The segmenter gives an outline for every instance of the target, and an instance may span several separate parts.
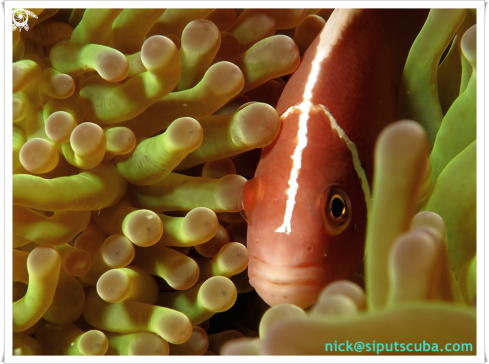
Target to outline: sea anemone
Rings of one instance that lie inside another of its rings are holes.
[[[280,10],[252,9],[41,9],[23,11],[29,16],[24,28],[13,31],[13,221],[14,301],[13,318],[14,354],[83,355],[121,354],[126,355],[205,354],[209,345],[208,333],[202,328],[215,313],[228,310],[235,303],[238,291],[249,290],[247,284],[232,282],[234,276],[245,277],[248,260],[246,245],[231,239],[226,228],[244,222],[239,214],[241,189],[247,177],[251,176],[256,161],[235,157],[272,143],[280,128],[280,118],[274,108],[285,82],[281,79],[299,66],[300,50],[292,38],[279,33],[291,32],[319,10],[308,13],[302,9]],[[296,36],[303,49],[313,36]],[[315,35],[325,20],[315,14]],[[213,340],[213,348],[223,345]]]
[[[247,271],[246,223],[240,214],[242,187],[254,174],[261,148],[273,143],[283,122],[275,108],[289,75],[297,69],[301,57],[330,17],[332,9],[30,9],[27,25],[13,31],[13,313],[13,355],[177,355],[250,354],[325,354],[325,343],[343,340],[418,341],[417,324],[426,331],[425,340],[475,343],[475,257],[475,103],[476,77],[474,12],[462,10],[433,11],[411,51],[403,76],[400,117],[418,121],[423,127],[407,120],[390,126],[379,137],[375,164],[374,205],[369,219],[365,268],[348,281],[336,281],[324,290],[315,306],[306,311],[290,304],[268,307],[249,285]],[[423,68],[418,67],[427,45],[432,50]],[[435,47],[430,41],[433,32],[443,33]],[[439,68],[438,63],[450,42],[449,50]],[[418,264],[406,264],[407,257]]]

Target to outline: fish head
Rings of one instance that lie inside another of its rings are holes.
[[[298,142],[290,143],[297,131],[296,123],[292,119],[300,115],[290,115],[284,120],[282,128],[276,141],[264,150],[254,178],[245,183],[242,195],[242,204],[248,223],[247,245],[250,258],[249,267],[250,283],[267,304],[291,303],[304,308],[316,302],[318,295],[327,284],[335,280],[347,278],[357,270],[363,261],[367,211],[363,181],[358,175],[351,148],[331,125],[329,118],[320,107],[308,112],[309,126],[307,142],[300,155],[295,154]],[[294,171],[294,161],[296,167],[300,158],[300,167]]]

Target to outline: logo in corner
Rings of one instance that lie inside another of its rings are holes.
[[[30,16],[37,19],[38,17],[36,14],[28,10],[22,9],[18,8],[20,9],[15,9],[12,11],[13,31],[15,31],[18,27],[19,31],[19,33],[23,27],[27,32],[29,29],[28,22],[29,16]]]

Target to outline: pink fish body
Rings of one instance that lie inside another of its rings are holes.
[[[332,281],[350,277],[360,266],[363,259],[367,217],[373,168],[373,150],[376,137],[387,124],[396,120],[398,91],[407,54],[427,15],[428,10],[376,10],[340,9],[333,12],[325,27],[304,55],[302,62],[287,84],[276,108],[282,118],[282,128],[275,141],[264,149],[254,177],[245,184],[243,191],[243,206],[248,221],[249,281],[267,304],[292,303],[304,308],[313,304],[324,287]]]

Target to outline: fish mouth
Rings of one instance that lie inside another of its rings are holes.
[[[324,268],[314,265],[286,266],[280,266],[267,263],[254,256],[249,260],[249,281],[263,300],[270,306],[287,303],[296,305],[302,308],[305,308],[315,303],[320,293],[325,286],[329,275]]]

